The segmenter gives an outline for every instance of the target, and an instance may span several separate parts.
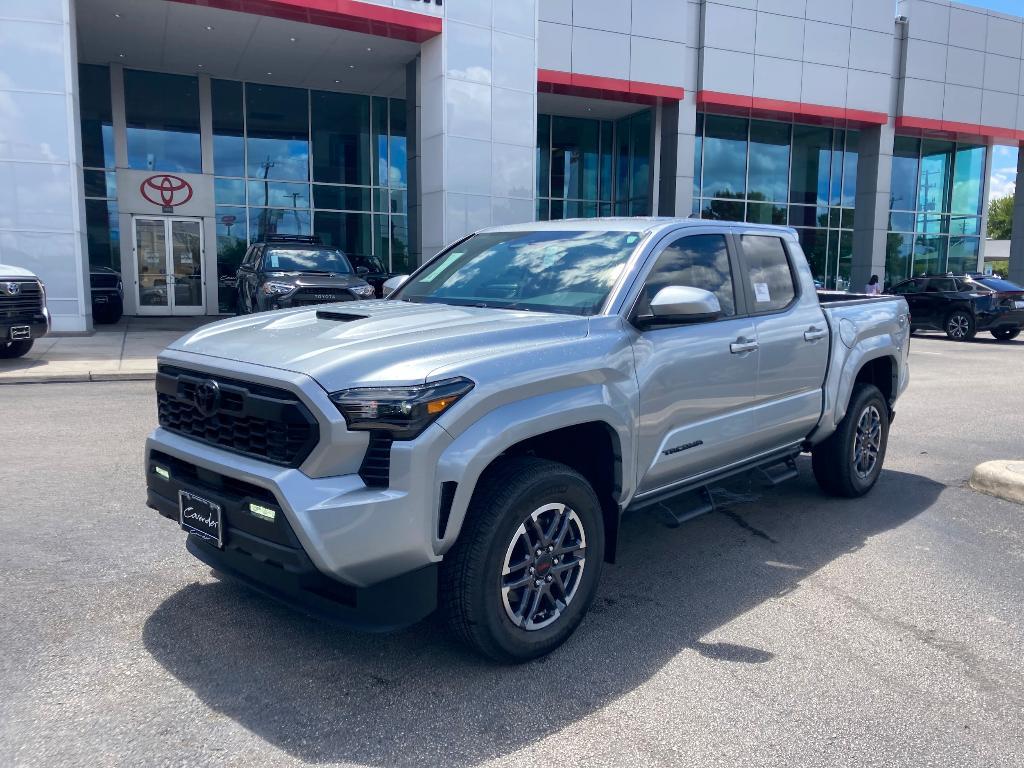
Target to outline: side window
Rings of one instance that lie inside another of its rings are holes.
[[[957,289],[955,280],[950,278],[934,278],[929,281],[928,291],[951,292],[956,292]]]
[[[787,306],[795,299],[796,291],[793,276],[782,240],[778,237],[763,235],[743,235],[741,239],[746,269],[746,277],[754,301],[753,312],[768,312],[780,310]]]
[[[648,314],[651,300],[661,289],[674,285],[700,288],[714,293],[717,297],[724,316],[735,316],[734,286],[725,237],[721,235],[692,235],[678,239],[665,248],[648,276],[637,306],[638,314]]]

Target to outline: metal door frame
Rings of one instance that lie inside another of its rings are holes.
[[[207,271],[205,261],[205,246],[203,221],[201,217],[193,216],[169,216],[145,214],[132,214],[131,232],[133,288],[136,310],[139,315],[154,316],[189,316],[206,314],[206,295]],[[161,221],[164,227],[165,247],[164,275],[167,279],[168,296],[166,305],[143,305],[140,300],[139,289],[139,273],[137,223],[139,221]],[[174,298],[173,256],[171,232],[172,224],[176,221],[197,222],[199,229],[199,252],[198,256],[201,272],[200,305],[177,307]]]

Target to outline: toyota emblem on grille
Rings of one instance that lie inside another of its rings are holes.
[[[20,294],[21,288],[20,283],[16,282],[7,282],[5,288],[7,293],[12,296],[16,296]]]
[[[197,386],[193,394],[193,402],[197,410],[204,416],[211,416],[217,411],[220,401],[220,388],[216,381],[212,380],[206,380]]]

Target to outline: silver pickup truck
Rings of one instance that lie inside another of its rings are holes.
[[[795,474],[797,456],[810,451],[814,475],[826,493],[853,498],[869,491],[880,475],[895,402],[908,383],[909,308],[900,297],[818,296],[794,230],[779,227],[674,219],[593,219],[491,228],[458,241],[408,277],[390,280],[391,298],[280,311],[216,322],[181,338],[160,355],[156,385],[160,424],[146,444],[148,504],[188,530],[187,548],[210,566],[305,610],[368,628],[392,628],[418,621],[440,605],[457,634],[484,654],[506,662],[532,658],[556,648],[579,624],[595,595],[603,563],[613,562],[621,516],[632,509],[657,508],[673,525],[714,507],[708,484],[756,468],[775,481]]]

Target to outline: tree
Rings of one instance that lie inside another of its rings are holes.
[[[1000,240],[1010,239],[1012,231],[1012,223],[1015,198],[1012,194],[990,200],[989,206],[987,232],[988,238]]]

